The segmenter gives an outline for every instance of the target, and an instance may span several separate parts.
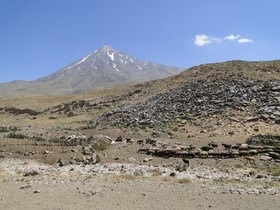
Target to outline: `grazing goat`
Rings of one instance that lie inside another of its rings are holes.
[[[199,153],[199,157],[203,158],[207,158],[208,157],[208,153],[209,152],[205,151],[200,150]]]
[[[232,146],[231,144],[226,144],[222,143],[222,146],[224,146],[225,150],[230,150]]]
[[[182,158],[183,162],[185,163],[188,168],[189,166],[190,161],[188,159],[184,158]]]
[[[202,146],[200,149],[203,151],[208,151],[214,148],[210,146]]]
[[[238,143],[234,145],[233,144],[231,148],[234,149],[238,150],[241,144],[239,143]]]
[[[242,144],[239,146],[239,150],[247,150],[248,148],[248,144]]]
[[[253,156],[244,156],[244,159],[246,159],[246,162],[253,163],[254,163],[256,158]]]
[[[213,148],[218,148],[218,143],[217,143],[213,141],[212,141],[208,143],[208,147],[209,146]]]
[[[192,144],[191,143],[188,147],[188,150],[191,151],[195,150],[196,147]]]
[[[156,146],[157,140],[148,138],[146,140],[146,144],[150,144],[154,146]]]
[[[144,140],[138,140],[136,143],[140,145],[144,146]]]

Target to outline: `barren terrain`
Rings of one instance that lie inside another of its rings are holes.
[[[164,209],[279,209],[280,181],[280,136],[279,132],[280,104],[279,61],[267,62],[248,62],[235,61],[195,67],[174,77],[116,89],[108,89],[74,95],[49,97],[41,96],[0,99],[0,209]]]

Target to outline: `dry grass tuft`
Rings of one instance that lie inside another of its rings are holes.
[[[191,179],[185,178],[181,178],[180,180],[179,178],[177,182],[181,184],[186,184],[191,183]]]

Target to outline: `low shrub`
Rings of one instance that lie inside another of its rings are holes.
[[[96,157],[96,163],[95,164],[99,163],[101,160],[100,156],[98,154]]]
[[[185,164],[178,164],[180,165],[176,165],[176,171],[181,172],[188,170],[187,169],[187,165]]]
[[[181,178],[183,179],[178,179],[178,181],[177,182],[181,184],[186,184],[191,182],[191,179],[185,178]]]
[[[18,126],[12,126],[14,127],[10,127],[10,131],[11,131],[15,132],[21,130],[16,127]]]
[[[133,175],[136,176],[142,176],[144,175],[140,172],[138,171],[135,171]]]
[[[244,168],[243,167],[243,165],[238,163],[239,164],[235,164],[235,168],[240,169]]]
[[[93,144],[92,147],[93,150],[98,151],[102,151],[108,149],[110,146],[110,144],[106,143],[96,143],[98,144]]]
[[[46,141],[46,139],[40,136],[35,136],[34,135],[33,140],[38,141]]]
[[[278,166],[272,166],[268,168],[268,172],[273,176],[280,176],[280,167]]]
[[[19,133],[12,132],[10,133],[6,136],[7,138],[22,139],[28,138],[26,135]]]

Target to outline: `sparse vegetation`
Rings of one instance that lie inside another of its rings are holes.
[[[181,184],[187,184],[191,182],[191,179],[185,178],[181,178],[183,179],[178,179],[178,181],[177,182]]]
[[[134,174],[134,176],[143,176],[143,174],[141,172],[137,171],[135,171]]]
[[[97,151],[103,151],[109,148],[110,146],[110,144],[106,143],[96,143],[98,144],[94,144],[90,147],[94,150]]]
[[[17,126],[13,126],[11,127],[0,127],[0,132],[4,132],[2,133],[7,132],[13,131],[12,132],[20,131],[20,128],[19,130]]]
[[[230,184],[234,184],[234,185],[243,183],[244,184],[248,184],[248,182],[246,181],[242,181],[239,179],[228,179],[224,181],[226,182],[224,183]]]
[[[170,182],[171,180],[171,178],[169,177],[163,177],[163,181],[166,182]]]
[[[95,164],[100,162],[101,160],[100,156],[98,154],[96,157],[96,163]]]
[[[24,139],[28,138],[26,135],[19,133],[12,132],[10,133],[5,137],[9,138],[20,139]]]
[[[153,177],[161,175],[159,174],[161,173],[157,170],[152,170],[151,175]]]
[[[10,131],[17,132],[15,131],[20,131],[20,128],[19,130],[17,126],[12,126],[14,127],[10,127]]]
[[[278,166],[271,166],[268,168],[268,172],[273,176],[280,176],[280,167]]]
[[[231,179],[223,180],[219,179],[221,180],[213,180],[214,182],[219,183],[224,183],[232,185],[237,185],[247,187],[276,187],[280,186],[279,182],[273,181],[264,181],[266,182],[253,180],[252,181],[248,181],[237,179]]]
[[[136,176],[128,174],[120,174],[122,175],[118,175],[114,176],[114,179],[119,180],[133,180],[138,179],[136,178],[140,176]]]
[[[180,164],[176,165],[176,171],[177,171],[181,172],[186,171],[187,168],[186,164]]]
[[[242,169],[243,167],[243,165],[241,164],[235,164],[235,168],[238,169]]]
[[[46,141],[46,139],[40,136],[34,136],[33,139],[35,141]]]
[[[8,127],[0,127],[0,132],[2,133],[9,132],[10,131]]]
[[[62,137],[52,137],[50,140],[50,142],[55,143],[60,143],[67,138],[64,136],[60,136]]]
[[[88,174],[90,175],[86,175],[85,180],[93,180],[91,179],[96,178],[96,175],[95,174]]]
[[[270,181],[268,182],[263,183],[266,185],[264,186],[271,187],[278,187],[280,184],[279,182]]]
[[[98,117],[105,113],[106,112],[110,111],[110,110],[114,108],[112,107],[107,108],[109,107],[98,107],[98,109],[91,113],[91,116],[94,117]]]

